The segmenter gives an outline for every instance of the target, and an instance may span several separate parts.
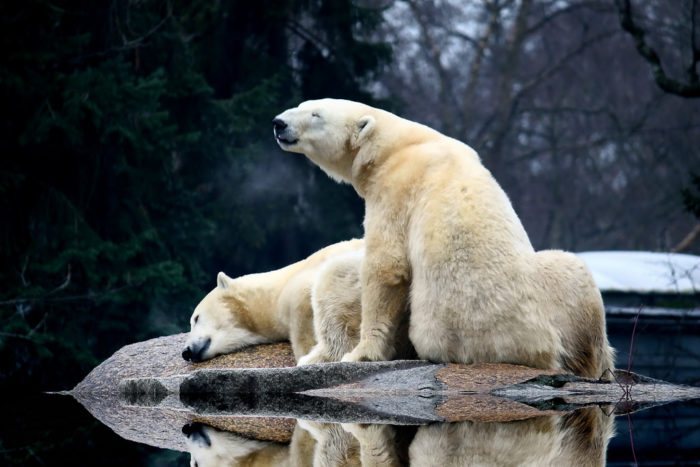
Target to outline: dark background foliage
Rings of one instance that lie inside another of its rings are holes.
[[[362,203],[349,187],[337,187],[302,158],[280,152],[271,136],[271,117],[307,98],[333,96],[373,102],[361,84],[391,58],[388,46],[357,41],[354,31],[375,27],[382,11],[356,8],[348,1],[168,1],[134,2],[94,1],[32,1],[5,5],[2,19],[0,86],[5,117],[1,128],[0,211],[0,284],[0,388],[69,389],[95,365],[125,343],[186,330],[191,309],[212,285],[218,269],[234,275],[276,268],[299,259],[327,244],[361,234]]]

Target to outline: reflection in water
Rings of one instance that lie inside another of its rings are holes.
[[[607,444],[612,435],[613,420],[595,406],[566,414],[540,417],[527,420],[504,423],[465,422],[427,425],[418,427],[396,427],[388,425],[331,424],[298,420],[289,445],[252,440],[198,423],[189,424],[182,428],[191,454],[191,465],[200,467],[213,466],[263,465],[298,466],[372,465],[395,466],[405,465],[426,466],[436,465],[442,467],[468,465],[501,466],[530,465],[535,466],[554,465],[605,466]]]
[[[214,466],[234,466],[253,465],[258,466],[271,465],[305,465],[301,464],[290,463],[292,451],[304,451],[302,445],[313,443],[308,435],[296,429],[290,445],[267,441],[251,440],[229,432],[220,430],[200,423],[191,423],[183,426],[182,431],[186,438],[186,443],[191,455],[191,466],[203,467]],[[307,452],[302,453],[300,459],[307,457]],[[291,448],[296,445],[296,449]]]
[[[510,466],[520,465],[543,466],[553,465],[598,466],[605,465],[605,455],[608,442],[612,435],[612,418],[608,417],[598,408],[585,408],[569,414],[542,417],[521,421],[505,423],[489,423],[467,422],[420,427],[410,447],[410,460],[416,465],[435,465],[446,466],[469,465],[487,465]]]

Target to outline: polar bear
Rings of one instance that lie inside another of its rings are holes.
[[[234,433],[221,430],[200,423],[194,422],[183,426],[182,430],[191,459],[190,463],[191,467],[262,466],[287,466],[292,467],[312,465],[311,461],[317,444],[312,436],[298,425],[294,429],[290,443],[286,444],[245,438]]]
[[[313,283],[311,295],[311,301],[313,312],[313,328],[317,343],[308,354],[298,359],[298,365],[303,365],[335,361],[340,361],[344,354],[350,351],[358,344],[360,337],[361,307],[361,295],[360,274],[362,262],[364,258],[364,249],[358,249],[332,256],[324,262]],[[398,358],[406,359],[415,358],[415,354],[408,337],[408,314],[404,313],[396,337],[392,343],[395,347],[393,354]]]
[[[359,277],[359,270],[365,242],[359,238],[334,244],[322,249],[303,260],[275,271],[247,275],[234,279],[221,272],[217,275],[217,286],[197,305],[190,319],[191,329],[182,356],[186,360],[197,362],[250,345],[286,340],[290,340],[296,361],[307,354],[316,343],[313,325],[313,311],[311,301],[311,293],[314,282],[319,279],[321,284],[337,283],[336,275],[341,274],[349,279],[344,282],[346,287],[339,289],[321,287],[316,295],[323,308],[320,315],[341,316],[349,321],[348,333],[358,335],[355,339],[349,341],[330,336],[308,362],[339,360],[343,353],[352,349],[359,339],[360,297],[359,280],[352,280],[353,268],[355,277]],[[325,264],[340,255],[341,261]],[[351,254],[352,262],[345,259],[344,254]],[[324,338],[328,335],[322,331],[320,336]]]
[[[361,298],[360,275],[361,264],[364,256],[364,250],[358,249],[332,257],[324,262],[312,285],[311,296],[311,304],[313,312],[313,329],[317,342],[309,353],[298,359],[298,365],[302,365],[334,361],[339,361],[346,352],[352,350],[359,341],[361,313]]]
[[[419,427],[409,449],[410,465],[462,466],[467,465],[508,466],[572,466],[601,467],[606,465],[607,446],[614,433],[614,418],[605,415],[599,407],[586,407],[572,412],[553,415],[541,416],[524,420],[502,423],[465,421],[456,423],[440,423]]]
[[[266,441],[248,439],[231,432],[224,431],[199,423],[189,423],[182,428],[188,450],[191,456],[190,465],[199,467],[218,466],[287,466],[291,467],[308,466],[315,466],[319,467],[341,465],[350,467],[402,465],[397,461],[386,462],[393,459],[385,453],[393,453],[395,441],[392,436],[376,436],[366,441],[358,442],[354,435],[345,430],[346,425],[297,420],[289,445]],[[394,432],[390,426],[368,425],[364,431],[368,434],[381,434]]]
[[[359,344],[342,359],[346,361],[385,360],[393,357],[395,332],[410,302],[410,338],[420,358],[436,361],[471,362],[505,362],[568,371],[581,376],[597,377],[613,365],[612,350],[608,344],[601,296],[583,262],[572,254],[559,251],[535,252],[508,198],[472,148],[427,127],[364,104],[344,100],[326,99],[305,102],[273,119],[273,132],[282,150],[304,154],[335,180],[350,183],[365,201],[365,255],[361,271],[361,330]]]

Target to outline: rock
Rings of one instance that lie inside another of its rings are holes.
[[[621,413],[674,400],[700,397],[700,388],[673,385],[617,370],[614,382],[590,380],[556,372],[506,364],[438,364],[422,361],[332,363],[295,367],[290,346],[285,343],[257,346],[197,364],[187,363],[179,356],[187,335],[178,334],[125,346],[92,371],[71,393],[96,417],[124,438],[170,449],[186,450],[181,428],[187,423],[199,422],[251,438],[283,442],[289,442],[296,418],[326,422],[413,424],[457,421],[502,422],[563,413],[586,406],[606,406],[608,413]]]
[[[188,334],[183,333],[149,340],[125,346],[89,373],[70,393],[95,417],[125,439],[174,450],[187,451],[181,428],[189,422],[198,422],[207,424],[223,430],[235,432],[247,437],[288,443],[295,421],[290,419],[270,419],[235,417],[210,417],[164,408],[155,408],[147,405],[141,406],[125,405],[119,398],[119,383],[129,378],[159,378],[188,374],[199,369],[219,369],[294,366],[295,362],[289,343],[281,343],[247,348],[233,354],[220,356],[208,361],[194,364],[185,361],[180,355]],[[163,394],[155,394],[153,402]]]

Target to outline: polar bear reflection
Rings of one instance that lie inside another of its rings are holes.
[[[300,466],[311,465],[315,443],[314,439],[303,429],[295,428],[290,445],[273,442],[248,439],[230,432],[219,430],[209,426],[198,423],[193,423],[184,426],[182,430],[191,456],[191,467],[230,466]]]
[[[605,466],[607,444],[613,432],[613,420],[595,406],[567,414],[540,417],[527,420],[503,423],[466,422],[420,426],[414,434],[410,428],[385,425],[330,424],[305,421],[298,422],[289,445],[248,439],[200,424],[191,424],[183,428],[192,457],[191,465],[200,467],[249,465],[312,466],[358,465],[367,466],[398,466],[402,465],[446,467],[468,465],[491,466],[539,466],[556,465]]]
[[[522,421],[503,423],[487,423],[467,422],[426,426],[419,429],[411,445],[409,455],[413,465],[438,465],[442,467],[469,465],[502,466],[605,466],[607,445],[613,433],[613,418],[606,416],[597,406],[579,410],[570,414],[540,417]]]

